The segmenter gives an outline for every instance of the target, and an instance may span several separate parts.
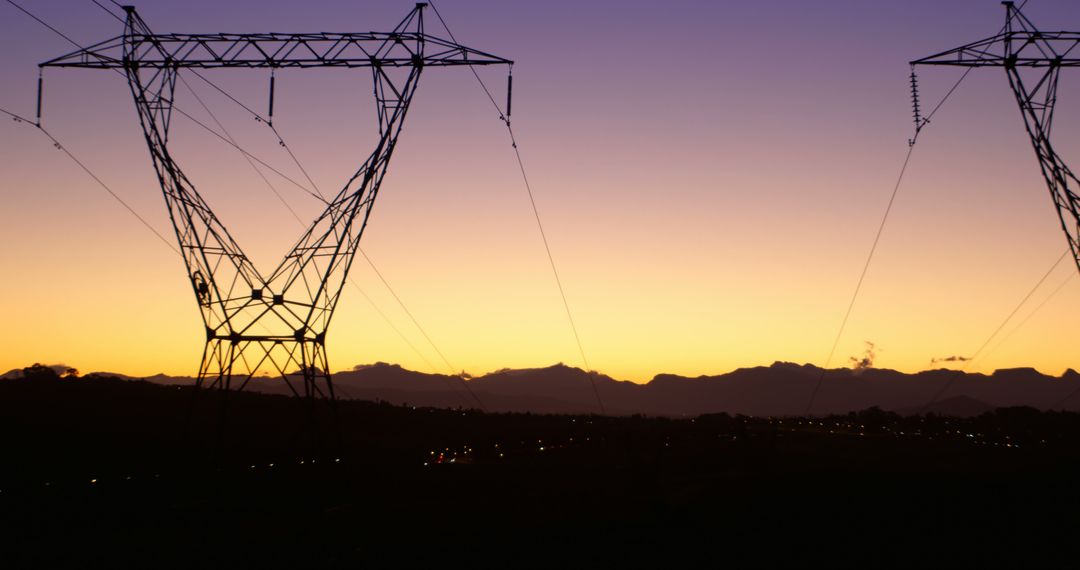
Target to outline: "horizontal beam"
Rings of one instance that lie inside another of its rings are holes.
[[[368,67],[447,66],[513,64],[510,60],[467,47],[435,36],[416,32],[367,33],[243,34],[135,34],[117,37],[42,63],[40,67],[65,67],[107,69],[122,68],[132,64],[140,68],[187,68],[202,69],[232,67],[250,68]]]
[[[1001,34],[923,58],[911,61],[911,65],[924,65],[970,67],[1052,67],[1080,67],[1080,32],[1057,32],[1015,31]]]

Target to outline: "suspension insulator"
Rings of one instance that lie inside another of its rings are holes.
[[[275,79],[275,75],[272,69],[270,80],[269,95],[269,99],[268,120],[271,125],[272,121],[274,109]]]
[[[512,94],[512,69],[508,76],[507,99],[506,112],[506,116],[508,120],[511,114]]]
[[[911,93],[912,103],[914,122],[917,130],[922,127],[923,121],[921,114],[917,78],[913,68],[910,77]]]
[[[37,125],[41,125],[42,103],[43,79],[43,72],[39,67],[38,89],[37,96],[36,115],[36,119]]]

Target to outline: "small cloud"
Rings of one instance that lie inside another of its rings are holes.
[[[869,341],[864,341],[866,347],[862,356],[858,357],[853,356],[848,358],[852,365],[852,369],[858,372],[871,368],[873,365],[877,350],[875,344]]]
[[[386,362],[378,361],[374,363],[364,364],[359,364],[355,365],[352,369],[354,371],[360,371],[365,370],[370,368],[374,368],[392,366]]]
[[[936,364],[942,362],[966,362],[972,360],[972,358],[963,356],[953,355],[954,356],[940,357],[931,358],[930,365]]]

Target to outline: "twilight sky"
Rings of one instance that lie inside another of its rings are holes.
[[[708,374],[781,360],[824,364],[902,161],[912,129],[906,62],[996,33],[1005,13],[997,0],[689,2],[441,1],[437,5],[461,43],[514,60],[514,127],[591,367],[622,379],[645,381],[655,373]],[[504,128],[470,73],[463,69],[426,70],[361,245],[455,368],[479,374],[498,368],[580,363]],[[973,354],[1067,246],[1002,70],[974,71],[924,132],[833,364],[839,367],[871,340],[880,348],[876,366],[912,371],[930,368],[931,358]],[[194,374],[202,348],[202,323],[180,260],[32,127],[0,120],[0,264],[3,268],[0,370],[42,362],[135,374]],[[165,236],[172,234],[125,81],[110,71],[52,69],[45,76],[44,126]],[[335,190],[370,152],[375,136],[368,71],[292,70],[278,74],[275,123],[323,191]],[[180,164],[258,266],[274,264],[298,236],[301,228],[237,151],[178,116],[172,134]],[[137,1],[141,16],[158,32],[281,32],[389,30],[413,5],[412,1]],[[361,257],[352,274],[367,295],[423,356],[419,356],[355,288],[346,287],[327,340],[332,369],[382,360],[423,371],[447,370]],[[1075,324],[1080,318],[1080,280],[1066,260],[969,371],[1029,365],[1051,374],[1078,367]],[[32,117],[38,64],[74,48],[5,2],[0,9],[0,107]],[[121,25],[88,0],[22,1],[23,5],[77,41],[87,45],[122,33]],[[295,177],[302,176],[265,127],[194,78],[190,83],[245,149]],[[1080,76],[1064,73],[1054,141],[1061,155],[1080,168]],[[1024,12],[1042,29],[1080,30],[1080,3],[1061,0],[1031,0]],[[217,69],[210,76],[254,109],[266,107],[268,73]],[[937,102],[961,72],[955,69],[920,70],[924,107]],[[319,204],[271,173],[268,177],[304,219],[316,216]],[[211,121],[182,85],[177,104],[202,120]],[[480,71],[501,101],[505,70]],[[1062,282],[1066,285],[1014,334],[1012,330]],[[445,35],[429,13],[428,33]]]

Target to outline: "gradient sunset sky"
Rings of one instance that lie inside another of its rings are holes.
[[[997,33],[1005,14],[997,0],[688,2],[443,1],[436,4],[460,43],[515,60],[513,124],[591,367],[620,379],[646,381],[656,373],[711,374],[780,360],[824,364],[913,134],[906,62]],[[465,69],[426,70],[361,245],[457,371],[479,374],[503,367],[582,366],[504,128],[471,74]],[[934,358],[972,355],[1067,247],[1003,70],[974,71],[924,131],[832,366],[843,366],[871,340],[880,349],[875,366],[910,371],[927,369]],[[180,259],[31,126],[0,120],[0,266],[4,267],[0,372],[39,361],[136,375],[196,373],[203,340],[201,321]],[[107,71],[51,69],[45,75],[44,126],[166,237],[173,237],[128,89],[122,77]],[[365,70],[290,70],[278,73],[274,122],[322,190],[336,190],[370,152],[376,135],[369,73]],[[238,152],[179,116],[172,130],[175,154],[198,189],[260,268],[275,263],[302,230]],[[284,32],[389,30],[412,8],[413,1],[136,1],[140,14],[156,32]],[[1052,375],[1079,366],[1076,323],[1080,321],[1080,278],[1067,258],[969,370],[1032,366]],[[327,339],[332,369],[385,360],[428,373],[448,370],[361,257],[352,273],[362,290],[423,356],[417,354],[356,289],[347,286]],[[4,2],[0,7],[0,107],[33,117],[38,63],[73,50],[69,44]],[[191,84],[245,148],[298,180],[303,177],[263,124],[196,79]],[[24,1],[20,3],[83,45],[121,34],[121,25],[88,0]],[[1065,71],[1059,94],[1055,147],[1080,168],[1080,73]],[[268,72],[215,70],[208,75],[254,109],[266,109]],[[1080,30],[1080,2],[1031,0],[1024,12],[1043,30]],[[962,70],[920,69],[924,107],[939,100]],[[268,177],[303,218],[315,217],[319,203],[270,173]],[[505,69],[479,70],[500,101],[505,96]],[[209,122],[188,90],[180,86],[177,105]],[[1014,333],[1014,328],[1061,283],[1064,287]],[[433,14],[428,15],[428,32],[445,36]]]

